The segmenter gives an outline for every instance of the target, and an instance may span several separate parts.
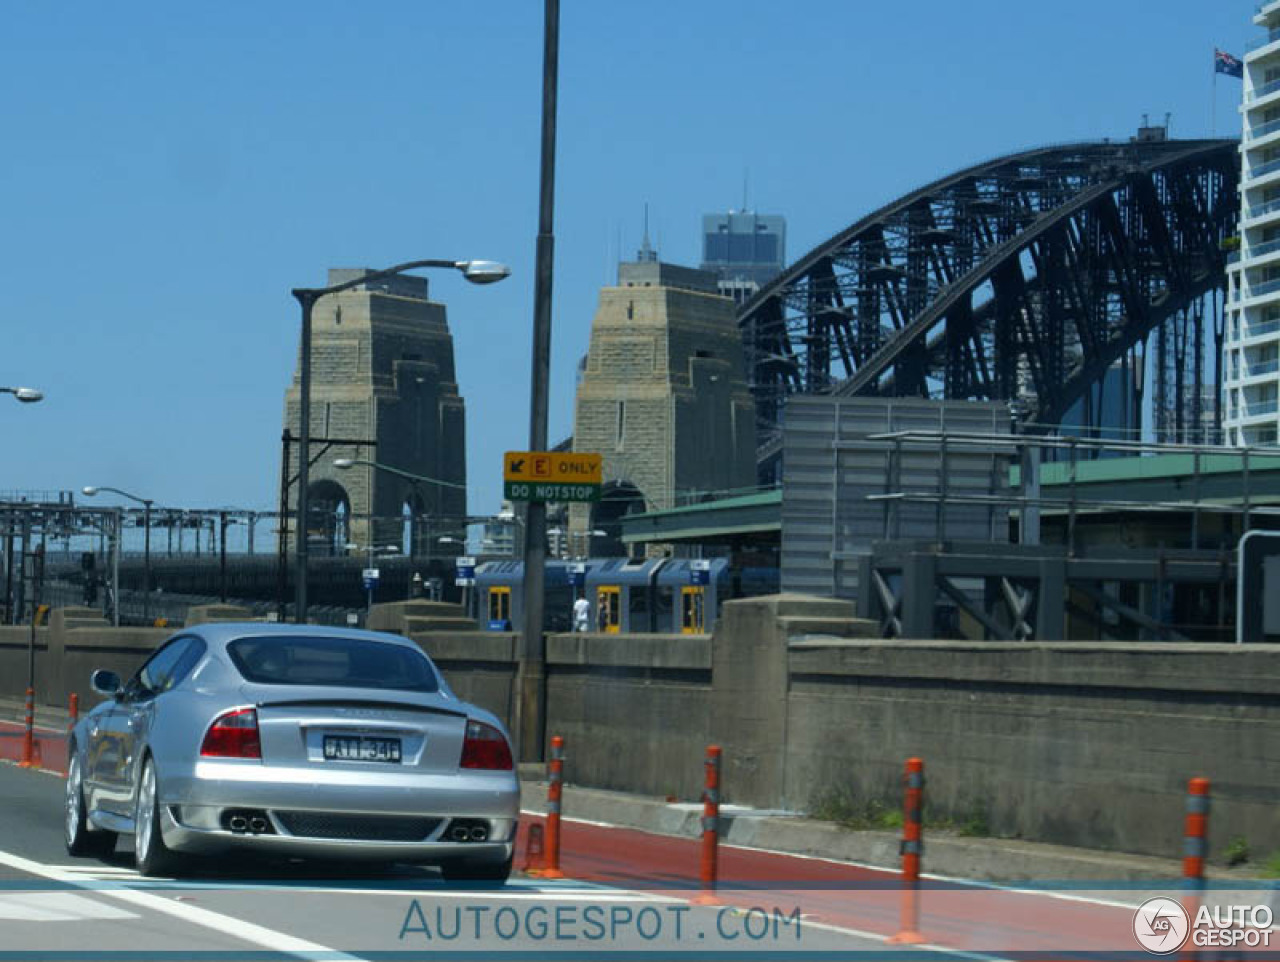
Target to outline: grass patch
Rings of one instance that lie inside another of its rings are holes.
[[[977,808],[972,811],[961,821],[957,827],[958,834],[964,837],[988,837],[992,834],[985,809]]]
[[[1246,838],[1242,836],[1236,836],[1229,841],[1224,851],[1224,859],[1228,867],[1241,865],[1247,863],[1250,857],[1249,845]]]
[[[899,808],[887,806],[875,799],[861,799],[848,792],[832,792],[817,799],[811,807],[810,817],[820,820],[833,822],[845,828],[857,830],[893,830],[902,828],[903,814]]]
[[[1274,852],[1267,860],[1264,866],[1262,874],[1265,878],[1280,879],[1280,852]]]
[[[877,799],[860,798],[850,791],[832,791],[817,798],[810,808],[809,817],[819,820],[832,822],[844,828],[855,830],[868,830],[897,831],[902,829],[904,818],[901,805],[887,805]],[[982,838],[992,836],[985,806],[977,806],[961,817],[931,816],[926,806],[923,826],[926,831],[950,831],[964,837]]]

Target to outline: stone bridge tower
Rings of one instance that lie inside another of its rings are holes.
[[[341,553],[344,544],[403,545],[408,524],[414,554],[425,554],[441,535],[459,536],[466,515],[465,414],[455,375],[453,345],[443,304],[428,301],[427,279],[402,275],[374,281],[320,299],[314,306],[312,348],[310,528],[314,554]],[[446,483],[416,483],[364,465],[343,469],[333,466],[336,458],[361,458]],[[296,439],[299,428],[300,373],[297,369],[286,393],[285,426]],[[328,283],[334,285],[371,273],[368,269],[330,269]],[[325,443],[325,438],[375,442],[375,447]],[[290,452],[290,475],[297,474],[297,444]],[[296,512],[296,490],[290,489],[289,512]]]
[[[743,348],[733,299],[718,295],[716,274],[660,262],[646,243],[637,261],[620,263],[617,286],[602,288],[592,325],[589,351],[577,390],[573,450],[603,454],[605,484],[602,501],[594,506],[576,505],[570,509],[570,553],[585,554],[592,529],[605,532],[591,544],[591,554],[622,553],[617,518],[630,511],[664,509],[755,486],[755,406],[745,378]]]

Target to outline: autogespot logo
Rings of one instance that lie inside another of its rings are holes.
[[[1136,911],[1133,922],[1133,934],[1143,948],[1153,954],[1162,955],[1174,952],[1182,946],[1188,935],[1190,921],[1186,912],[1178,901],[1165,897],[1156,897],[1146,901]]]

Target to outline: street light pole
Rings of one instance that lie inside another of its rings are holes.
[[[311,347],[313,306],[322,294],[309,290],[295,290],[291,292],[300,303],[302,310],[300,356],[299,449],[298,493],[297,497],[295,535],[295,623],[305,624],[307,616],[307,581],[309,557],[309,530],[307,524],[309,509],[309,464],[311,381]]]
[[[536,249],[535,297],[531,373],[530,451],[547,450],[554,236],[553,229],[558,64],[559,0],[545,0],[539,222]],[[518,695],[516,701],[515,734],[521,761],[542,761],[544,754],[546,685],[545,681],[545,639],[543,633],[546,545],[546,503],[530,500],[527,507],[524,560],[525,605],[520,653]]]
[[[222,511],[219,518],[220,526],[220,600],[224,605],[227,600],[227,567],[226,544],[228,521],[227,511]]]
[[[139,497],[121,489],[110,486],[84,486],[81,493],[92,498],[102,491],[112,492],[143,505],[144,511],[144,582],[143,617],[144,622],[150,623],[151,570],[150,555],[151,513],[154,500]],[[118,581],[114,589],[118,595],[119,588]],[[121,537],[123,533],[118,530],[116,536]]]
[[[312,317],[314,305],[321,297],[340,292],[374,281],[420,268],[447,268],[459,270],[468,281],[478,284],[494,283],[510,275],[509,268],[497,262],[480,260],[458,261],[435,259],[424,259],[404,263],[383,270],[375,271],[339,284],[323,288],[295,288],[290,292],[300,303],[302,311],[302,326],[300,352],[299,451],[298,491],[295,535],[296,603],[295,622],[305,624],[307,614],[308,530],[306,526],[309,504],[311,351]]]
[[[359,465],[383,472],[408,480],[413,486],[415,495],[425,504],[420,487],[421,484],[430,484],[466,491],[467,485],[416,474],[391,466],[367,459],[357,458],[336,458],[333,462],[334,467],[344,471]],[[426,528],[426,536],[423,540],[426,544],[426,559],[429,565],[431,558],[431,522],[432,514],[428,511],[421,519]],[[416,552],[418,538],[413,537],[415,532],[411,531],[409,554],[410,567],[412,567]],[[411,515],[411,526],[416,523],[416,516]]]

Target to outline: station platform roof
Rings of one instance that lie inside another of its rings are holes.
[[[1150,503],[1200,502],[1242,506],[1246,499],[1255,506],[1280,504],[1280,449],[1273,455],[1252,451],[1246,460],[1245,454],[1225,449],[1223,453],[1201,454],[1198,467],[1194,453],[1166,453],[1143,456],[1079,460],[1075,465],[1075,488],[1083,510],[1090,508],[1087,502]],[[649,542],[727,544],[748,540],[760,543],[777,542],[781,532],[782,488],[624,517],[620,523],[623,543]],[[1072,465],[1064,460],[1041,465],[1041,492],[1061,500],[1072,485]],[[1010,484],[1015,490],[1021,481],[1016,465],[1010,471]]]
[[[624,517],[621,521],[622,542],[626,543],[663,542],[731,543],[749,539],[758,543],[779,540],[781,530],[781,488],[754,494],[734,497]]]

